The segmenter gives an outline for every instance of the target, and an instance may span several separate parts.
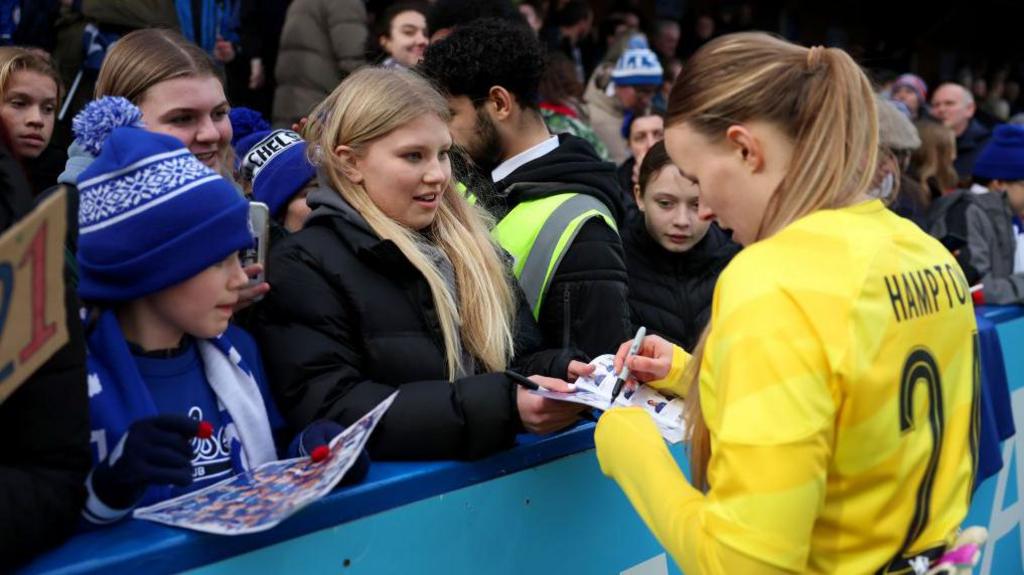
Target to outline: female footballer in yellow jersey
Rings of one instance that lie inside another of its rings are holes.
[[[906,573],[925,568],[952,543],[969,506],[977,436],[978,374],[975,323],[967,284],[953,257],[938,243],[867,195],[878,153],[877,119],[871,86],[859,66],[841,49],[803,48],[762,33],[726,35],[703,46],[686,65],[670,97],[666,145],[680,171],[699,186],[704,217],[715,218],[746,246],[721,275],[715,291],[710,324],[692,357],[658,337],[646,337],[638,354],[629,358],[632,374],[662,390],[688,397],[693,485],[681,473],[650,418],[640,409],[612,409],[603,415],[596,430],[597,452],[603,472],[618,482],[649,527],[686,573]],[[616,358],[619,366],[627,356],[625,344]]]

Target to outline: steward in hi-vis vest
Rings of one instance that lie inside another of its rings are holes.
[[[473,162],[476,177],[489,175],[493,186],[464,180],[470,192],[464,196],[488,208],[499,222],[494,232],[496,240],[513,256],[515,273],[543,335],[545,348],[575,349],[591,356],[614,352],[620,343],[631,336],[625,258],[617,227],[625,215],[614,164],[603,162],[587,141],[568,134],[552,136],[539,109],[539,87],[545,51],[532,31],[500,19],[482,19],[457,28],[449,36],[431,45],[418,67],[447,98],[451,115],[448,121],[453,141]]]
[[[496,197],[483,203],[493,207],[499,221],[493,232],[497,241],[514,259],[513,271],[540,326],[547,346],[576,348],[591,356],[609,353],[630,336],[627,279],[623,250],[617,229],[625,211],[620,203],[614,165],[600,160],[588,143],[574,136],[560,135],[556,148],[517,167],[509,174],[495,183]]]

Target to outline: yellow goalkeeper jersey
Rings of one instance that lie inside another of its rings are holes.
[[[709,491],[703,494],[688,484],[646,413],[638,409],[612,409],[600,419],[596,439],[601,469],[619,483],[647,525],[686,573],[903,573],[926,564],[952,542],[969,506],[978,431],[979,369],[975,318],[965,278],[949,252],[910,222],[891,213],[877,200],[846,208],[816,212],[742,251],[720,276],[714,295],[710,332],[701,366],[700,400],[711,437],[712,453],[708,468]],[[678,377],[689,356],[677,348],[670,377],[655,386],[681,395],[683,383]]]

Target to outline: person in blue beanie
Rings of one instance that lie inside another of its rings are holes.
[[[974,178],[987,182],[988,193],[971,194],[971,204],[966,211],[968,263],[960,262],[967,268],[968,276],[974,276],[980,286],[974,292],[975,302],[981,304],[1024,304],[1024,227],[1021,222],[1024,215],[1024,125],[1003,125],[995,128],[992,139],[979,154],[974,166]]]
[[[290,234],[298,231],[311,211],[306,202],[307,193],[317,185],[316,169],[307,157],[307,144],[297,132],[281,129],[267,132],[256,132],[241,141],[236,149],[245,150],[241,157],[240,180],[245,188],[250,189],[254,200],[267,204],[272,218]],[[256,139],[251,145],[246,139]]]
[[[299,134],[291,130],[272,130],[270,124],[256,111],[244,107],[231,110],[230,115],[234,136],[232,142],[237,160],[236,164],[236,178],[245,193],[253,199],[268,205],[273,222],[271,229],[271,239],[278,239],[288,234],[298,231],[311,211],[305,200],[310,190],[316,187],[316,169],[307,157],[307,144]]]
[[[613,162],[621,165],[629,156],[629,149],[621,134],[621,130],[628,112],[638,113],[650,108],[654,97],[661,87],[664,73],[657,56],[648,46],[645,38],[641,35],[635,35],[629,39],[624,50],[612,68],[604,67],[595,72],[587,86],[584,98],[588,103],[587,110],[593,130],[601,139],[607,148]]]
[[[283,422],[269,394],[260,354],[250,335],[229,323],[247,277],[239,263],[239,251],[252,245],[247,201],[224,179],[202,163],[176,138],[142,129],[140,111],[123,98],[103,98],[89,105],[75,120],[77,140],[97,157],[80,175],[79,295],[86,304],[87,375],[94,465],[86,481],[88,496],[82,514],[90,524],[105,524],[119,520],[137,506],[151,504],[207,486],[228,476],[276,459]],[[298,435],[287,450],[291,456],[306,455],[342,431],[340,424],[315,420]]]

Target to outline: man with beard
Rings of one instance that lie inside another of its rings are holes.
[[[624,213],[613,164],[602,162],[588,142],[567,134],[551,136],[538,109],[538,85],[543,69],[543,51],[536,37],[524,26],[495,19],[483,19],[456,29],[450,36],[430,46],[421,65],[423,72],[434,80],[448,98],[452,113],[450,128],[454,139],[481,172],[490,174],[494,190],[472,190],[499,220],[493,235],[515,261],[513,270],[550,347],[574,347],[591,356],[613,352],[630,334],[626,268],[617,226]]]

